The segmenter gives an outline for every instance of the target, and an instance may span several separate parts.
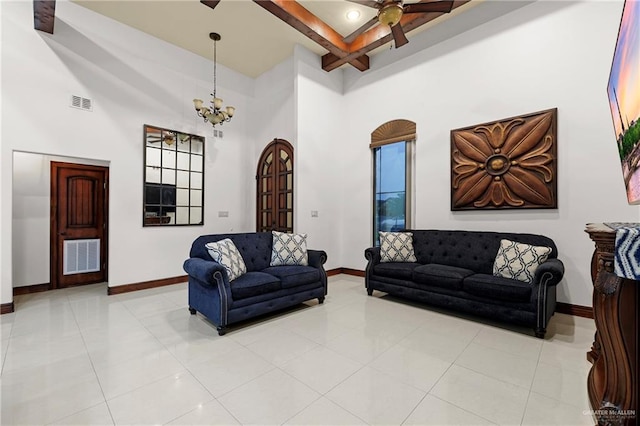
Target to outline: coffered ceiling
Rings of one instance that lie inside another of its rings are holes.
[[[362,71],[367,69],[369,58],[390,48],[393,42],[389,29],[376,26],[369,31],[369,38],[360,42],[360,49],[349,56],[349,43],[346,48],[334,50],[338,37],[345,37],[376,16],[377,10],[354,2],[342,0],[274,0],[268,1],[230,0],[213,1],[183,0],[155,1],[146,0],[72,0],[77,4],[175,45],[207,58],[212,58],[213,48],[209,33],[217,31],[222,37],[217,46],[217,61],[225,66],[250,77],[257,77],[291,55],[296,43],[323,57],[323,67],[327,72],[340,66],[355,66]],[[461,0],[453,2],[454,9],[450,14],[433,13],[404,15],[402,23],[409,41],[419,33],[441,25],[457,25],[455,21],[484,0]],[[360,11],[359,19],[352,22],[345,17],[350,10]],[[306,11],[302,17],[296,15],[296,10]],[[407,0],[406,4],[419,2],[417,0]],[[298,20],[297,30],[291,21]],[[332,38],[330,31],[334,31],[337,37]],[[329,50],[324,40],[329,40]],[[310,29],[308,18],[313,21]]]

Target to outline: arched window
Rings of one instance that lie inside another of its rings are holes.
[[[256,205],[257,211],[256,230],[260,232],[274,230],[282,232],[293,232],[293,218],[294,212],[293,195],[293,146],[284,139],[275,139],[264,148],[258,163],[256,176],[257,184],[257,201]]]
[[[412,227],[411,218],[412,194],[411,185],[413,178],[413,148],[416,137],[416,126],[414,122],[407,120],[394,120],[383,124],[372,132],[370,147],[372,151],[373,163],[373,245],[379,245],[379,231],[396,231]]]

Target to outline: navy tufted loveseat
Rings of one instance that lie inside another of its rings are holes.
[[[564,275],[564,266],[557,256],[557,249],[552,239],[539,235],[529,234],[444,230],[406,230],[413,233],[413,242],[417,263],[380,263],[380,247],[373,247],[365,250],[365,256],[368,261],[366,269],[365,282],[368,294],[372,296],[373,290],[379,290],[395,296],[412,299],[505,322],[532,327],[537,337],[543,338],[549,321],[555,310],[556,302],[556,286]],[[552,251],[548,259],[537,268],[533,283],[528,283],[506,278],[493,276],[493,265],[502,238],[532,245],[550,247]]]
[[[317,250],[308,250],[308,266],[270,266],[272,247],[272,234],[268,232],[255,233],[216,234],[200,236],[193,242],[190,253],[190,258],[184,262],[184,269],[188,274],[189,309],[192,314],[199,312],[216,325],[219,335],[224,335],[228,325],[263,314],[296,305],[316,297],[322,304],[327,293],[327,277],[323,265],[327,260],[326,252]],[[247,273],[237,278],[230,285],[225,268],[211,258],[204,244],[230,238],[239,250],[246,265]]]

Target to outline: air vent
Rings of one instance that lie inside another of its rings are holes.
[[[74,95],[72,95],[71,98],[71,102],[70,106],[74,108],[80,109],[88,111],[92,111],[92,100],[90,99]]]
[[[223,131],[221,130],[214,129],[214,137],[222,139],[223,137]]]
[[[63,248],[63,274],[66,275],[83,273],[96,272],[100,271],[100,239],[82,239],[80,240],[65,240]]]

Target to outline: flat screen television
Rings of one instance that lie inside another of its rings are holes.
[[[607,90],[621,165],[629,204],[640,204],[640,59],[640,0],[625,0]]]

